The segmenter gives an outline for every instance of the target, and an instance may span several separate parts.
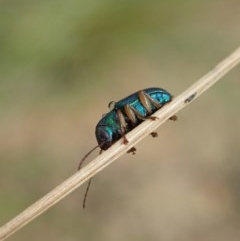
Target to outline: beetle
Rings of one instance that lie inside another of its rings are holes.
[[[173,96],[166,90],[161,88],[153,87],[154,88],[149,88],[138,91],[116,102],[113,101],[109,103],[109,107],[110,111],[104,115],[99,121],[96,126],[95,133],[98,144],[84,156],[79,165],[79,170],[83,162],[89,154],[99,147],[101,149],[100,153],[105,150],[109,148],[117,141],[123,138],[123,144],[127,144],[128,141],[125,135],[145,120],[149,119],[151,120],[155,120],[158,118],[151,115],[161,108],[166,104],[172,101]],[[85,194],[83,204],[83,208],[85,208],[86,199],[89,188],[91,182],[90,178]],[[127,152],[135,154],[136,149],[133,147]],[[154,137],[158,136],[155,131],[150,134]],[[177,116],[173,116],[169,119],[173,120],[177,120]]]
[[[173,96],[168,92],[161,88],[148,88],[134,93],[127,97],[117,102],[109,102],[110,111],[101,118],[96,127],[95,133],[97,141],[99,146],[102,150],[106,150],[110,147],[117,141],[123,137],[123,143],[127,144],[128,142],[125,136],[125,134],[129,132],[137,126],[146,119],[155,120],[158,118],[151,116],[151,115],[166,104],[171,101]],[[170,118],[172,119],[176,119],[176,115]]]

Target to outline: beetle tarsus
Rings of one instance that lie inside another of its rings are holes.
[[[158,133],[156,132],[152,132],[150,133],[153,138],[158,137]]]
[[[175,121],[179,118],[175,115],[169,118],[169,120],[171,120]]]
[[[134,155],[136,154],[136,149],[137,148],[133,147],[131,148],[126,152],[129,153],[130,153]]]
[[[159,119],[158,117],[154,116],[150,116],[146,118],[149,119],[153,121],[155,121]]]
[[[125,135],[123,135],[123,144],[126,145],[127,145],[129,141],[127,139]]]

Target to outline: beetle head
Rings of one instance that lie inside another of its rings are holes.
[[[98,142],[99,146],[102,150],[107,150],[112,144],[112,129],[110,127],[106,126],[98,126],[96,129],[96,138]]]

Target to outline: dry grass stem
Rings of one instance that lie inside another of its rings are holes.
[[[215,83],[228,72],[238,64],[240,63],[240,48],[238,48],[229,56],[208,73],[201,78],[185,91],[174,99],[173,101],[155,113],[153,114],[160,119],[156,121],[146,121],[132,131],[126,136],[129,141],[128,145],[123,145],[121,140],[114,144],[111,148],[104,152],[79,171],[74,174],[46,195],[26,209],[21,213],[0,228],[0,241],[5,239],[54,205],[82,184],[122,155],[126,153],[130,148],[134,146],[145,137],[152,132],[172,116],[174,115],[188,104],[194,100]]]

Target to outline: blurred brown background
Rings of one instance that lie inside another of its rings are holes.
[[[40,1],[2,0],[0,4],[0,198],[0,224],[3,224],[48,192],[76,171],[79,161],[86,152],[96,144],[94,133],[96,124],[103,114],[108,111],[107,104],[112,100],[118,100],[139,89],[154,86],[162,87],[177,95],[234,50],[240,44],[240,2],[236,0],[206,0],[122,1],[98,0]],[[239,110],[240,72],[239,66],[200,98],[178,114],[179,121],[165,123],[158,131],[158,139],[147,138],[137,146],[137,156],[125,155],[95,177],[90,191],[86,210],[82,210],[82,202],[85,185],[70,195],[8,240],[44,240],[73,241],[77,240],[118,241],[122,240],[211,241],[240,240],[240,114]]]

